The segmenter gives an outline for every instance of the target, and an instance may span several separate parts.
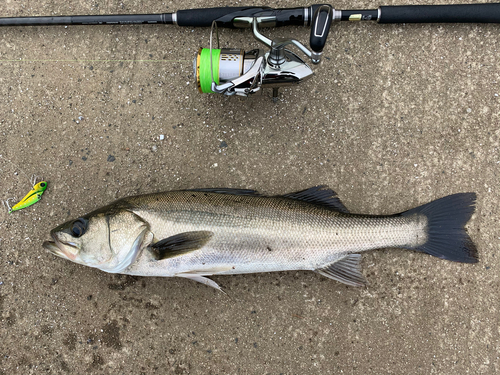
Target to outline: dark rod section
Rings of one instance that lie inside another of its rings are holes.
[[[130,24],[172,24],[172,14],[164,13],[165,14],[133,15],[109,15],[75,16],[40,17],[8,17],[0,18],[0,26],[35,26],[58,25],[112,25],[119,24],[123,25]]]
[[[232,28],[236,27],[233,21],[235,18],[250,17],[258,17],[273,18],[274,26],[279,27],[293,25],[304,25],[304,8],[295,8],[273,9],[266,7],[218,7],[215,8],[181,10],[177,12],[177,23],[179,26],[200,27],[210,27],[213,21],[217,21],[218,27]]]
[[[341,21],[372,21],[370,20],[376,21],[378,16],[378,10],[342,10],[341,13]]]
[[[500,3],[491,3],[489,4],[472,4],[450,5],[427,5],[405,6],[380,6],[381,12],[379,22],[382,23],[500,23]]]
[[[225,21],[221,21],[217,26],[224,27],[232,27],[232,21],[236,14],[239,16],[252,16],[254,12],[263,10],[265,8],[259,7],[217,7],[213,8],[208,8],[192,9],[180,10],[176,12],[177,16],[177,23],[179,26],[200,27],[210,27],[213,21],[221,19],[229,15]]]

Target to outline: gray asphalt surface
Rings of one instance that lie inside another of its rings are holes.
[[[197,93],[191,63],[199,47],[209,47],[209,30],[163,26],[75,26],[0,28],[0,199],[21,198],[30,190],[29,178],[33,173],[49,181],[49,187],[38,204],[10,215],[0,206],[0,374],[78,373],[107,374],[493,374],[499,370],[499,167],[499,123],[500,77],[498,25],[381,25],[374,23],[341,23],[333,26],[321,66],[315,67],[315,76],[303,85],[282,90],[277,104],[272,102],[270,89],[245,100]],[[54,226],[127,195],[187,188],[222,187],[247,188],[278,195],[319,184],[330,185],[353,213],[394,214],[452,193],[473,191],[478,193],[477,210],[467,228],[479,251],[480,263],[473,265],[450,263],[424,254],[392,249],[365,254],[362,269],[370,284],[365,288],[351,288],[308,271],[214,277],[229,296],[188,280],[130,277],[108,274],[54,257],[40,246]],[[185,2],[58,0],[20,1],[6,0],[0,4],[1,16],[170,12],[191,7],[258,5],[285,7],[310,5],[294,1],[273,3],[208,1]],[[248,30],[221,30],[221,45],[249,49],[260,47]],[[307,28],[266,29],[266,35],[309,41]],[[397,0],[391,2],[341,1],[333,5],[341,10],[411,3]]]

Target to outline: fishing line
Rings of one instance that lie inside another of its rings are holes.
[[[191,63],[191,60],[99,60],[101,59],[95,60],[72,60],[50,59],[1,59],[0,62],[76,62],[74,63],[83,62],[182,62]]]
[[[11,164],[14,168],[20,171],[30,182],[30,185],[32,182],[32,180],[34,175],[30,178],[22,169],[13,162],[11,160],[7,159],[2,155],[0,153],[0,158],[6,161]],[[31,185],[33,186],[35,185],[33,184]]]

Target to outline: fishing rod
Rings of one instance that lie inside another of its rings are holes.
[[[485,4],[379,6],[379,9],[360,10],[336,10],[329,4],[317,4],[305,7],[275,9],[264,6],[236,7],[222,7],[180,10],[172,13],[113,15],[94,15],[22,17],[8,17],[0,18],[0,26],[92,25],[170,24],[188,27],[211,27],[210,48],[200,48],[193,62],[194,73],[199,91],[203,93],[218,93],[228,95],[248,96],[264,88],[272,88],[274,100],[278,95],[279,87],[297,84],[313,76],[313,71],[305,59],[317,65],[320,61],[332,22],[347,21],[375,21],[382,24],[395,23],[500,23],[500,3],[483,3]],[[213,31],[218,28],[251,28],[254,37],[267,48],[250,50],[223,48],[212,48]],[[310,26],[309,49],[297,40],[284,38],[271,39],[262,34],[260,29],[267,27]],[[288,48],[297,48],[305,57],[300,56]]]

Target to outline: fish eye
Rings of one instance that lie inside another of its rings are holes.
[[[73,222],[71,230],[73,237],[77,238],[82,236],[86,231],[88,222],[87,220],[83,218],[79,218]]]
[[[45,183],[41,183],[40,185],[41,187],[45,187],[47,185]]]

